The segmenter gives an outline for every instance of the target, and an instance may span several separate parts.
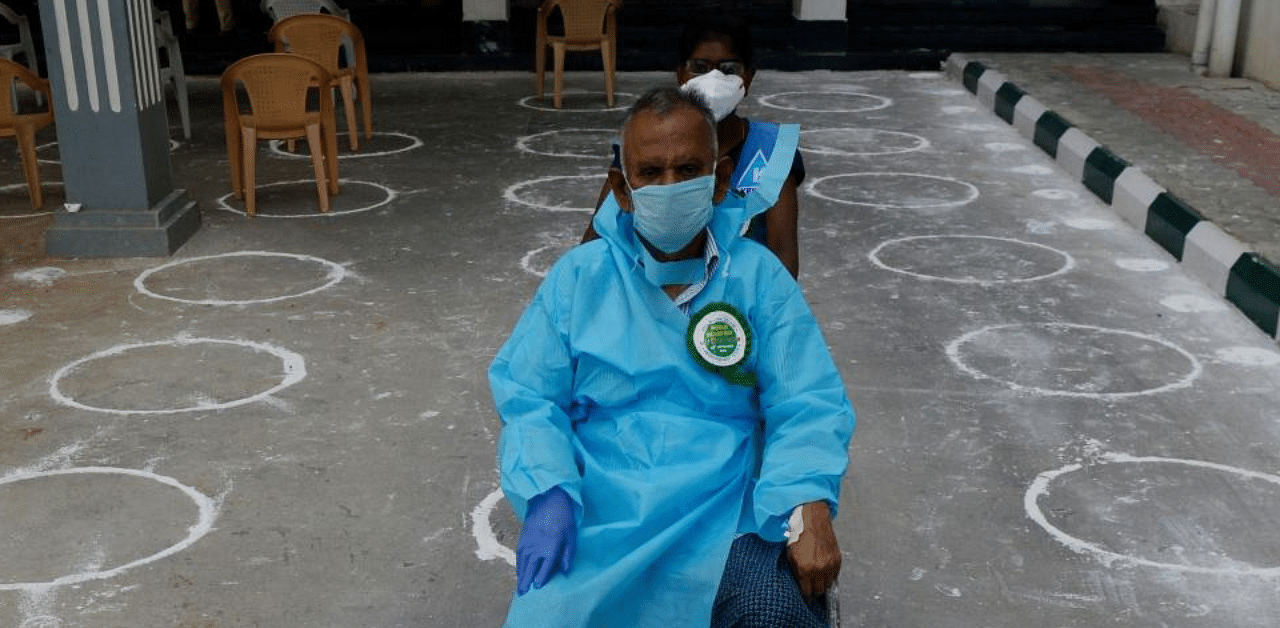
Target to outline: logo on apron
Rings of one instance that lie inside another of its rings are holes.
[[[716,302],[707,305],[692,316],[687,333],[687,342],[691,355],[702,367],[723,377],[733,385],[754,386],[756,381],[754,374],[742,371],[740,367],[744,363],[752,348],[752,335],[745,318],[728,303]]]

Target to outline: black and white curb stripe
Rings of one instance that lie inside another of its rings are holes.
[[[1244,246],[1152,179],[1009,81],[1005,76],[963,56],[955,53],[946,60],[946,73],[975,95],[979,102],[1056,160],[1059,166],[1176,258],[1182,266],[1228,300],[1273,339],[1280,324],[1280,271],[1277,266]]]

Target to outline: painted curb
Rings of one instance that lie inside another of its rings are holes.
[[[951,54],[943,65],[947,76],[958,81],[979,100],[982,106],[1010,125],[1056,161],[1063,170],[1116,210],[1118,214],[1175,257],[1184,268],[1234,305],[1271,338],[1277,339],[1280,326],[1280,267],[1247,248],[1139,170],[1012,83],[1005,76],[962,54]]]

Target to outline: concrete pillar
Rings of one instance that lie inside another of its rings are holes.
[[[490,21],[504,21],[508,20],[507,11],[507,0],[463,0],[463,22]]]
[[[793,16],[799,21],[843,21],[847,19],[846,10],[847,2],[843,0],[793,0]]]
[[[58,212],[46,238],[46,252],[57,257],[88,257],[164,256],[172,253],[200,227],[200,215],[184,190],[175,189],[169,157],[169,133],[166,108],[156,54],[151,0],[40,0],[40,9],[68,210]]]

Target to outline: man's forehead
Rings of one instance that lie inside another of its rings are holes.
[[[673,143],[705,147],[708,152],[711,148],[711,129],[700,112],[692,106],[678,106],[670,109],[665,114],[652,110],[642,111],[631,117],[623,131],[623,148],[659,145],[668,146]]]

